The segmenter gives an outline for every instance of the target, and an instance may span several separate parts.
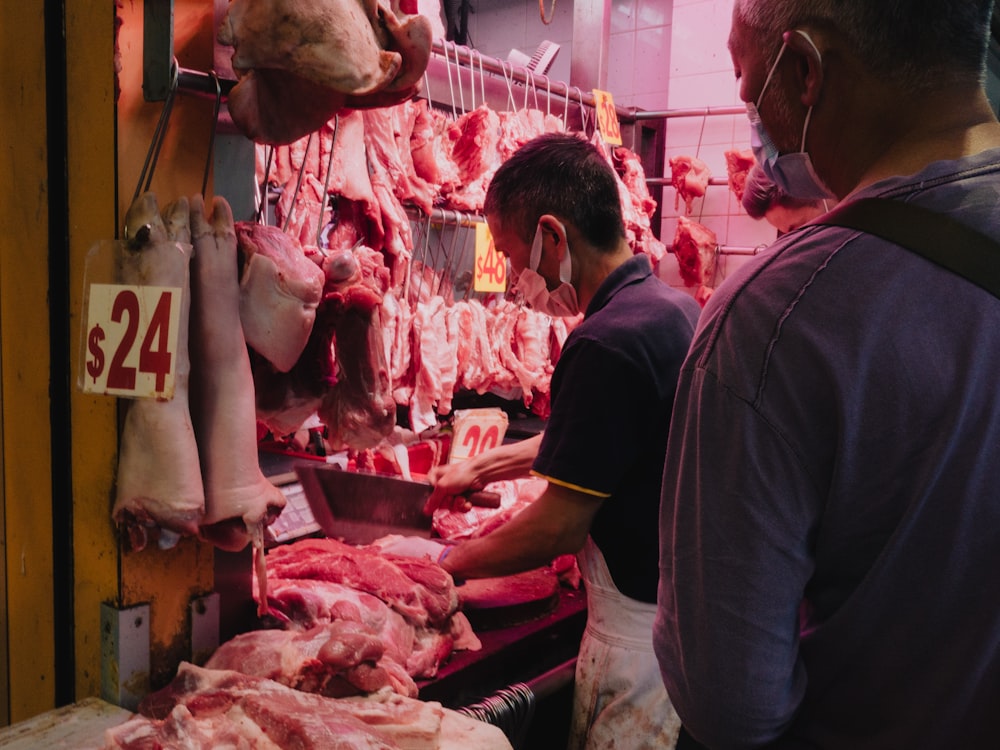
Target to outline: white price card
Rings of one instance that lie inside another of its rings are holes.
[[[117,397],[171,399],[174,393],[177,362],[178,332],[183,288],[104,284],[91,284],[89,290],[87,325],[84,331],[82,389],[86,392],[113,395]]]
[[[453,434],[448,463],[453,463],[473,457],[502,444],[508,424],[508,417],[501,408],[480,408],[474,409],[456,410],[453,419]]]

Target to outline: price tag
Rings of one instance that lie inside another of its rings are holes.
[[[597,116],[599,131],[606,142],[615,145],[622,145],[620,126],[612,95],[608,92],[597,89],[592,89],[595,101],[595,109]]]
[[[475,261],[473,283],[474,290],[478,292],[501,292],[506,291],[507,283],[507,266],[505,257],[496,250],[488,225],[480,223],[475,225]]]
[[[125,397],[170,400],[174,394],[178,331],[183,288],[102,284],[91,284],[89,294],[81,382],[83,391]]]
[[[473,457],[502,444],[508,424],[508,418],[505,412],[498,408],[482,408],[476,409],[455,410],[453,420],[453,434],[448,463],[453,463]]]

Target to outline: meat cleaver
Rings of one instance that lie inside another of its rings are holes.
[[[326,536],[354,544],[367,544],[388,534],[397,534],[430,538],[432,529],[431,517],[423,513],[423,508],[433,489],[432,484],[405,480],[394,476],[344,470],[330,465],[298,465],[295,469],[316,522]],[[500,506],[500,495],[494,492],[480,491],[466,494],[472,505],[496,508]]]

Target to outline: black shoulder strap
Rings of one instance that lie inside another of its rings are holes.
[[[866,198],[841,204],[827,214],[815,220],[815,224],[840,226],[859,230],[882,238],[906,248],[959,275],[1000,298],[1000,243],[944,214],[909,203],[890,199]]]

